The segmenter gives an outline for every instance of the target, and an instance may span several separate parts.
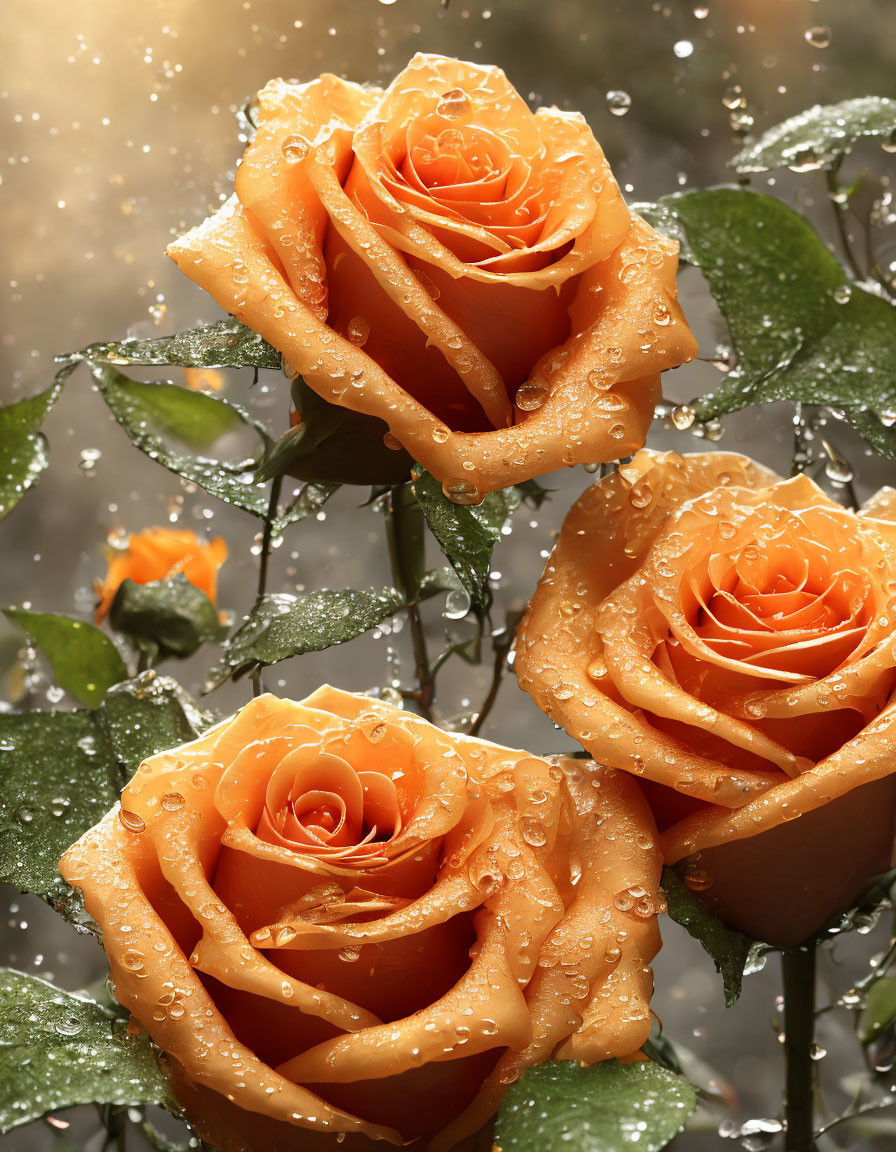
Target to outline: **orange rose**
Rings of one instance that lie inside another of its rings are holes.
[[[855,898],[873,876],[890,867],[896,806],[893,742],[896,722],[896,494],[886,489],[859,516],[833,503],[804,475],[785,482],[742,456],[714,453],[682,457],[641,452],[630,466],[587,490],[570,512],[521,629],[516,666],[522,686],[600,761],[641,776],[658,821],[666,863],[685,861],[685,878],[730,924],[780,946],[802,941]]]
[[[96,622],[100,623],[106,615],[120,585],[127,579],[142,584],[169,579],[181,574],[192,584],[206,594],[213,603],[216,599],[217,571],[227,558],[227,548],[223,539],[219,537],[206,544],[199,541],[193,532],[160,528],[153,528],[127,537],[124,546],[111,545],[107,550],[108,569],[105,581],[96,581],[95,590],[99,603],[96,612]]]
[[[366,1149],[377,1139],[414,1141],[445,1130],[435,1146],[446,1151],[489,1119],[506,1085],[526,1066],[554,1057],[588,1062],[635,1053],[647,1037],[652,979],[648,964],[660,945],[655,916],[660,864],[650,810],[627,776],[578,761],[552,762],[441,730],[392,706],[325,687],[300,704],[263,695],[191,744],[148,758],[122,795],[122,804],[67,852],[60,867],[101,927],[118,999],[164,1049],[178,1095],[203,1136],[225,1150]]]
[[[258,133],[242,159],[233,196],[215,215],[167,249],[182,271],[278,349],[315,392],[330,402],[385,421],[398,443],[464,500],[568,464],[616,459],[642,446],[659,392],[660,372],[692,358],[697,348],[676,300],[677,246],[630,214],[597,141],[580,115],[542,108],[532,113],[499,69],[419,54],[386,90],[363,88],[328,75],[303,86],[275,79],[258,95]]]

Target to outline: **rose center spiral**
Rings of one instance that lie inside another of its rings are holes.
[[[272,775],[267,791],[265,807],[257,830],[259,837],[303,853],[324,856],[352,854],[390,842],[402,828],[402,815],[395,782],[383,771],[357,771],[346,759],[330,754],[321,754],[309,758],[303,749],[284,758]]]

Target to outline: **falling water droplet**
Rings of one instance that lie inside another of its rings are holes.
[[[100,460],[102,454],[100,449],[92,448],[84,448],[80,454],[79,468],[87,475],[91,476],[95,475],[97,462]]]
[[[831,42],[831,30],[828,26],[818,25],[810,28],[805,32],[804,37],[807,43],[819,50],[827,48]]]
[[[626,92],[622,90],[611,90],[606,93],[606,101],[609,112],[616,116],[624,116],[630,109],[632,100],[630,95]]]

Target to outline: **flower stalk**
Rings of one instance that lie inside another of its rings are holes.
[[[402,484],[392,487],[386,512],[387,540],[393,581],[407,601],[407,611],[415,665],[416,688],[407,695],[417,703],[423,718],[433,720],[432,706],[434,695],[434,671],[430,662],[424,626],[416,599],[425,570],[425,526],[423,514],[410,486]]]
[[[816,981],[816,945],[813,941],[808,944],[782,950],[782,967],[784,999],[785,1109],[785,1152],[816,1152],[813,1115],[815,1068],[813,1059]]]

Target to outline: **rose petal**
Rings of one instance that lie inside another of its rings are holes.
[[[258,94],[255,137],[246,150],[235,179],[236,194],[250,212],[275,251],[295,294],[324,319],[327,313],[326,270],[322,257],[323,242],[328,222],[327,212],[312,193],[306,165],[290,161],[284,153],[298,152],[323,137],[332,149],[334,167],[344,181],[351,162],[351,132],[381,95],[378,89],[366,89],[328,74],[306,85],[287,84],[282,80],[273,80]]]
[[[147,1004],[158,1003],[157,1015],[144,1024],[157,1044],[189,1069],[194,1082],[231,1097],[246,1111],[263,1113],[285,1123],[326,1132],[361,1132],[397,1143],[401,1140],[395,1132],[368,1123],[329,1105],[311,1092],[280,1077],[236,1040],[165,926],[143,895],[139,856],[132,859],[126,833],[112,813],[102,823],[65,854],[60,865],[63,875],[82,889],[89,913],[101,926],[119,1002],[133,1013],[145,1018]]]

